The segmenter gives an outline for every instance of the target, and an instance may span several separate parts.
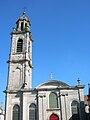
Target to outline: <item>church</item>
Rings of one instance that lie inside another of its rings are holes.
[[[83,93],[84,87],[85,86],[80,84],[80,80],[78,78],[78,84],[75,86],[71,86],[66,83],[62,81],[56,80],[54,80],[51,72],[51,76],[49,81],[42,83],[35,88],[32,87],[32,68],[33,70],[32,61],[32,42],[33,44],[32,36],[30,28],[30,20],[26,17],[26,13],[24,11],[23,13],[18,19],[16,22],[16,27],[12,30],[11,35],[11,42],[9,59],[7,63],[8,63],[8,77],[7,84],[5,92],[5,120],[85,120],[84,103],[84,91]]]

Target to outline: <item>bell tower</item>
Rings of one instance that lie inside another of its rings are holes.
[[[30,30],[30,20],[26,17],[26,13],[24,11],[23,13],[16,22],[16,27],[12,30],[11,35],[11,43],[9,59],[7,63],[8,63],[8,75],[7,84],[5,92],[6,97],[5,102],[5,120],[27,120],[28,115],[25,115],[29,113],[25,110],[28,110],[28,105],[30,101],[28,102],[30,96],[28,95],[32,89],[32,36]],[[31,101],[31,98],[30,99]]]
[[[7,90],[20,90],[22,88],[32,88],[32,36],[30,30],[30,22],[28,18],[27,19],[26,14],[24,11],[22,15],[16,22],[16,28],[13,28],[13,31],[11,33],[11,45],[10,54],[8,62],[8,77]]]

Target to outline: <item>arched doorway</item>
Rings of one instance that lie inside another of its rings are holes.
[[[50,120],[59,120],[59,119],[58,115],[54,114],[52,114],[49,119]]]

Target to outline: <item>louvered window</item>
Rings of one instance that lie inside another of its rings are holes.
[[[29,120],[36,120],[36,105],[32,103],[29,107]]]
[[[51,94],[50,92],[49,99],[49,108],[58,108],[58,103],[57,94],[52,92]]]
[[[17,43],[17,52],[22,52],[23,50],[23,40],[21,39],[19,39]]]
[[[13,108],[13,120],[20,120],[20,107],[17,105],[16,104]]]

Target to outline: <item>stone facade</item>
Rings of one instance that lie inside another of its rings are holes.
[[[70,86],[63,82],[56,80],[50,79],[50,80],[46,82],[41,84],[35,88],[32,88],[32,37],[30,29],[30,22],[28,18],[26,17],[25,12],[24,12],[22,16],[17,20],[16,25],[16,26],[11,33],[11,39],[12,37],[11,45],[11,49],[9,58],[8,63],[8,79],[7,86],[5,91],[6,95],[5,114],[5,120],[52,120],[53,117],[53,120],[75,120],[75,118],[79,118],[76,120],[85,120],[84,115],[84,94],[83,92],[84,86],[79,84],[76,86]],[[76,115],[76,117],[73,116]]]

